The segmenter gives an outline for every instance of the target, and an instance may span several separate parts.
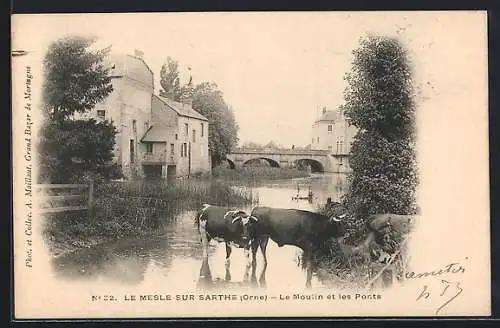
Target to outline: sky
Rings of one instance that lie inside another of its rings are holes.
[[[343,102],[344,76],[351,68],[352,50],[358,46],[359,38],[369,33],[396,36],[408,47],[415,70],[415,82],[422,89],[421,99],[432,99],[464,88],[463,74],[474,74],[470,56],[477,56],[477,48],[464,46],[477,41],[477,32],[486,26],[477,23],[485,13],[473,12],[338,12],[268,13],[180,13],[40,15],[29,17],[29,30],[38,30],[22,40],[31,47],[39,46],[40,54],[51,41],[68,34],[92,34],[99,38],[98,47],[111,45],[114,52],[133,54],[135,48],[144,52],[144,58],[155,75],[156,93],[159,89],[159,72],[168,55],[179,61],[181,74],[186,79],[189,66],[195,83],[206,81],[215,82],[234,111],[239,127],[240,142],[266,143],[272,140],[284,146],[307,144],[310,140],[312,123],[318,117],[323,106],[333,110]],[[28,27],[17,23],[19,33]],[[17,20],[13,20],[15,34]],[[453,49],[461,49],[452,53]]]

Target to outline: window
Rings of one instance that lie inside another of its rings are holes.
[[[130,163],[134,163],[135,156],[134,141],[132,138],[130,141]]]
[[[175,140],[178,140],[178,134],[175,134]]]
[[[136,120],[134,120],[132,121],[133,133],[137,133]]]
[[[328,132],[332,132],[333,131],[333,127],[330,123],[330,125],[328,125]]]
[[[339,151],[339,141],[337,141],[336,144],[336,152],[338,155]]]
[[[343,141],[340,141],[339,143],[340,153],[343,153],[344,149],[343,151]]]
[[[187,157],[187,143],[182,143],[181,146],[181,157]]]
[[[193,129],[192,132],[192,141],[195,142],[196,142],[196,130]]]
[[[312,138],[312,144],[314,144],[314,138]]]
[[[185,135],[188,136],[188,123],[185,123]]]
[[[146,143],[146,152],[148,153],[152,153],[153,151],[153,143]]]
[[[331,154],[332,150],[332,146],[328,146],[328,150]]]
[[[201,123],[201,137],[204,137],[204,123]]]
[[[97,110],[97,118],[101,120],[105,120],[105,110]]]
[[[184,145],[184,156],[187,157],[188,155],[188,150],[187,143],[182,144]]]
[[[319,143],[320,138],[318,136],[317,139],[317,143]]]
[[[170,153],[171,155],[175,155],[175,144],[171,143],[170,146]]]

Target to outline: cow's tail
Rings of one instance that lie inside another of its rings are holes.
[[[195,217],[194,224],[197,228],[199,228],[200,220],[203,215],[204,214],[206,209],[211,205],[207,204],[203,204],[203,206],[200,211],[198,211]]]

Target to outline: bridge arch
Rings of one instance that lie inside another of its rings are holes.
[[[263,160],[267,162],[271,167],[274,167],[279,168],[280,166],[278,162],[270,158],[264,157],[254,157],[256,158],[252,158],[245,161],[242,165],[244,167],[252,165],[254,163],[258,163],[258,161],[262,161]]]
[[[308,158],[302,158],[294,161],[295,167],[299,168],[302,167],[306,166],[310,166],[311,170],[311,172],[316,173],[321,173],[325,172],[325,169],[324,164],[317,160]]]

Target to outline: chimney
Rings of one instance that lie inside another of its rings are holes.
[[[144,55],[144,52],[140,50],[136,49],[134,51],[134,56],[142,59]]]
[[[327,109],[326,107],[323,107],[322,112],[324,115],[326,113]]]

